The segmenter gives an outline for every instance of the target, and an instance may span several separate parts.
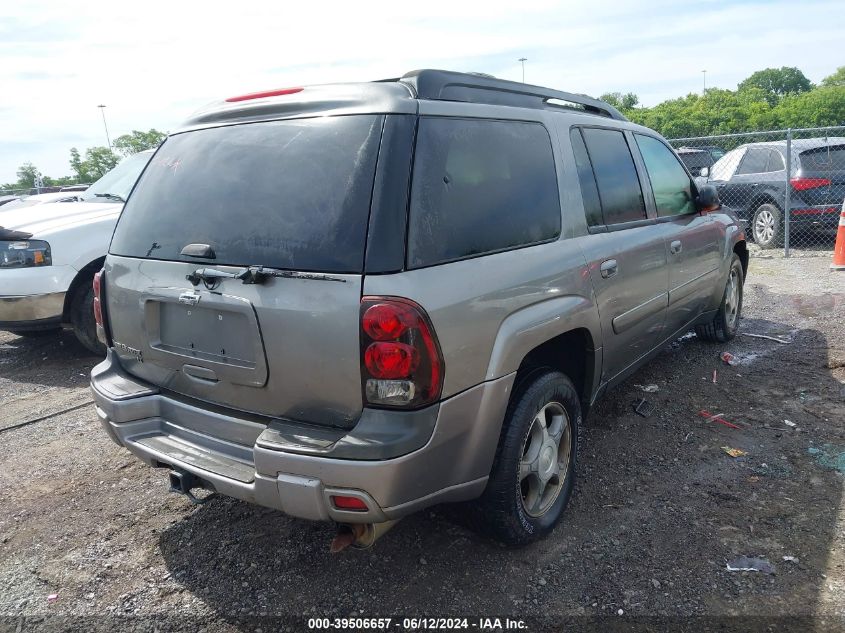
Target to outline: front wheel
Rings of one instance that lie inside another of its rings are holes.
[[[571,381],[563,374],[550,370],[540,370],[515,395],[508,408],[499,445],[487,487],[481,498],[474,502],[475,524],[483,531],[509,545],[524,545],[536,540],[553,529],[561,517],[574,488],[581,421],[581,409],[578,394]]]
[[[105,356],[106,348],[97,337],[96,323],[93,310],[93,288],[91,283],[84,283],[76,289],[71,299],[70,312],[70,320],[74,333],[81,344],[89,351],[99,356]]]
[[[783,244],[783,224],[781,220],[781,212],[775,205],[767,203],[759,206],[755,212],[752,219],[752,233],[755,241],[762,249],[769,249],[778,247]]]
[[[726,342],[734,338],[738,329],[742,309],[743,297],[744,274],[741,261],[735,253],[732,258],[730,270],[723,297],[718,311],[712,321],[695,327],[696,334],[700,339],[712,342]]]

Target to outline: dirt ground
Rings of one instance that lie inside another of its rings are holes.
[[[721,630],[750,630],[759,623],[784,631],[845,627],[845,273],[830,273],[827,257],[753,257],[746,286],[742,334],[726,346],[701,343],[692,334],[681,338],[595,407],[588,418],[577,489],[562,523],[544,540],[524,549],[506,549],[463,528],[456,508],[438,507],[403,520],[371,550],[329,554],[332,525],[308,523],[224,497],[199,507],[167,491],[165,471],[152,471],[111,442],[97,424],[87,391],[88,371],[98,360],[87,355],[68,332],[30,340],[0,332],[0,538],[0,630],[113,629],[230,631],[307,630],[307,618],[469,616],[471,629],[481,616],[523,618],[528,630],[559,630],[558,625],[633,623],[696,630],[708,623]],[[775,573],[729,571],[726,565],[741,556],[766,559]],[[654,407],[650,417],[637,416],[631,406],[644,396]],[[723,350],[736,355],[739,364],[729,367],[718,358]],[[740,449],[747,454],[732,458],[721,447]],[[784,343],[749,335],[781,337]],[[703,417],[703,410],[729,424]]]

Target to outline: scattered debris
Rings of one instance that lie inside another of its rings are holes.
[[[789,340],[786,340],[776,337],[768,335],[757,334],[747,333],[740,333],[741,335],[749,337],[770,340],[783,344],[789,344],[793,341]]]
[[[761,475],[778,479],[786,479],[792,476],[793,472],[791,467],[785,464],[774,462],[772,464],[764,463],[757,465],[752,465],[748,466],[749,470],[758,475]]]
[[[722,361],[726,364],[731,366],[735,366],[739,364],[739,359],[733,354],[729,352],[721,352],[720,357]]]
[[[715,385],[717,382],[717,370],[715,369],[714,368],[712,377],[712,381]]]
[[[638,401],[634,406],[635,413],[645,418],[649,417],[653,413],[654,407],[650,402],[643,398]]]
[[[822,448],[810,447],[807,452],[814,456],[817,463],[823,467],[835,470],[844,475],[845,475],[845,451],[830,444],[824,444]]]
[[[740,429],[741,427],[726,420],[722,418],[722,414],[712,414],[705,410],[700,410],[699,415],[707,419],[724,425],[734,429]]]
[[[734,458],[743,457],[748,453],[740,449],[726,446],[722,446],[721,448],[725,453]]]
[[[634,385],[642,391],[646,393],[657,393],[659,390],[659,386],[656,384],[651,384],[647,385]]]
[[[766,559],[749,557],[745,556],[741,556],[727,563],[727,570],[733,572],[740,571],[761,572],[765,574],[775,574],[775,567]]]
[[[797,426],[797,424],[787,419],[784,419],[783,421],[788,427],[792,428],[796,428]]]
[[[786,556],[786,555],[782,557],[785,562],[789,562],[797,565],[800,562],[798,558],[793,556]]]
[[[48,595],[47,598],[48,603],[53,603],[57,601],[59,597],[57,593],[55,593]]]

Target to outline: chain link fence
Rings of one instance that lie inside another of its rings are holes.
[[[787,258],[791,254],[830,256],[834,246],[837,226],[845,195],[845,126],[771,131],[676,139],[670,142],[699,184],[712,184],[717,188],[723,205],[732,209],[746,226],[746,235],[761,249],[783,251]]]

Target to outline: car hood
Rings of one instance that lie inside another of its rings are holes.
[[[4,210],[0,206],[0,227],[13,230],[28,232],[37,238],[41,235],[52,232],[70,225],[80,224],[111,217],[117,218],[122,208],[122,203],[86,202],[69,203],[64,201],[55,203],[47,203],[18,209]]]

